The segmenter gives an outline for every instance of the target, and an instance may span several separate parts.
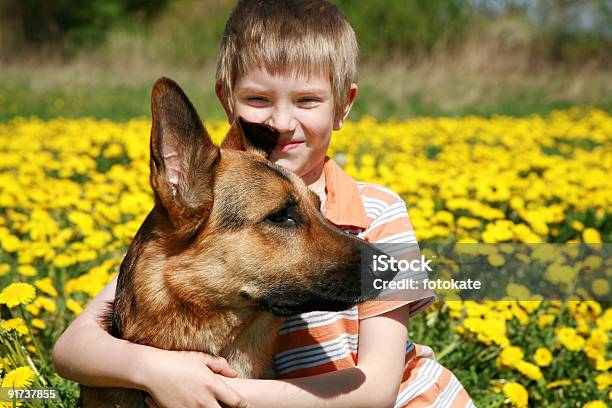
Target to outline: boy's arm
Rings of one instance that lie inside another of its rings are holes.
[[[406,344],[408,336],[407,324],[409,313],[409,306],[405,306],[380,315],[361,320],[359,328],[359,354],[357,367],[308,377],[283,380],[250,380],[234,378],[222,378],[257,408],[277,407],[282,400],[283,406],[299,407],[335,407],[393,407],[397,397],[405,365]]]
[[[130,342],[114,338],[99,325],[97,319],[105,310],[107,303],[114,299],[117,278],[115,276],[90,303],[80,315],[74,320],[60,337],[53,348],[52,358],[57,373],[67,379],[91,386],[100,387],[112,386],[141,389],[138,377],[140,370],[135,368],[140,355],[146,352],[143,347]]]
[[[210,406],[220,401],[231,407],[247,407],[246,400],[215,376],[213,372],[235,377],[236,373],[224,359],[197,352],[168,351],[115,338],[100,326],[97,319],[104,312],[107,302],[113,300],[116,288],[116,276],[104,288],[91,302],[88,306],[70,325],[60,337],[54,346],[52,358],[57,373],[64,378],[93,387],[119,387],[145,390],[164,406],[175,406],[175,402],[182,406]]]

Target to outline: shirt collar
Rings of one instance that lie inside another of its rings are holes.
[[[339,167],[335,161],[329,157],[325,157],[324,167],[326,196],[323,213],[326,218],[335,225],[340,226],[356,227],[362,229],[366,229],[369,223],[357,183]]]

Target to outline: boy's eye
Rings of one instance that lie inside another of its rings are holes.
[[[269,102],[267,98],[259,96],[254,96],[252,97],[247,97],[246,99],[249,103],[256,104],[264,104]]]
[[[298,101],[298,104],[302,106],[309,107],[313,107],[318,105],[321,101],[321,100],[317,98],[313,98],[308,97],[304,98],[300,98]]]

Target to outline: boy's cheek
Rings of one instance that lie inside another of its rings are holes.
[[[249,122],[256,123],[262,123],[266,121],[269,116],[267,110],[268,109],[256,108],[250,107],[250,106],[238,103],[235,107],[234,112],[235,118],[241,117],[245,120]]]

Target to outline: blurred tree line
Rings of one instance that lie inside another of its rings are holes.
[[[501,21],[513,21],[497,34],[505,42],[518,38],[521,46],[528,48],[533,55],[553,61],[581,61],[587,58],[609,62],[612,48],[612,0],[333,0],[341,8],[356,30],[363,58],[377,60],[393,55],[418,57],[454,49],[479,32],[486,37],[488,27]],[[85,51],[107,47],[110,39],[120,38],[122,46],[129,44],[132,37],[141,39],[138,44],[146,44],[146,53],[157,58],[164,58],[177,62],[197,64],[214,60],[225,20],[235,2],[228,0],[0,0],[0,58],[8,59],[47,50],[69,57]]]
[[[74,52],[103,43],[109,30],[119,25],[132,23],[136,21],[147,24],[167,8],[168,0],[0,0],[0,45],[5,50],[16,52],[44,47],[50,47],[56,50]]]

